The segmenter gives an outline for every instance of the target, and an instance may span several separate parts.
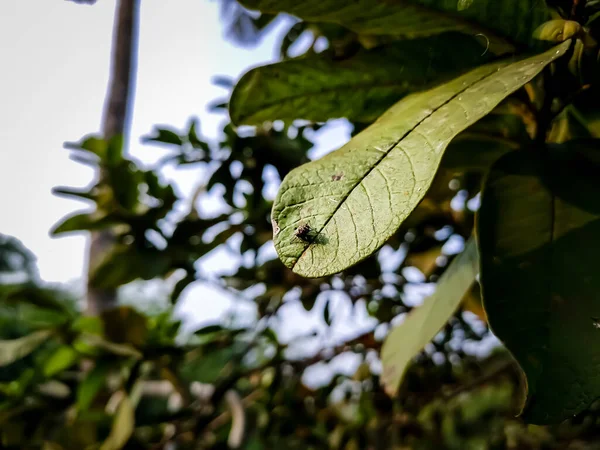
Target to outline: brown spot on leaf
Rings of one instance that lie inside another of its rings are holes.
[[[343,178],[344,174],[342,173],[338,173],[340,174],[335,174],[331,176],[332,181],[339,181]]]
[[[279,233],[280,229],[277,223],[273,218],[271,221],[271,222],[273,230],[273,235],[275,236]]]

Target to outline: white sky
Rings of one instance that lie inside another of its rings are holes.
[[[16,236],[37,255],[42,278],[49,281],[63,282],[81,277],[86,241],[82,235],[52,239],[47,232],[62,217],[83,206],[74,201],[53,196],[50,190],[56,185],[85,186],[93,176],[89,169],[70,160],[68,151],[62,148],[64,141],[75,141],[85,135],[99,130],[109,72],[110,50],[115,0],[100,0],[93,6],[79,5],[63,0],[2,1],[0,8],[0,233]],[[205,105],[226,93],[210,81],[214,75],[227,75],[237,79],[248,67],[275,60],[274,45],[278,32],[270,33],[259,47],[247,49],[238,47],[224,39],[217,1],[199,0],[143,0],[141,10],[138,67],[130,147],[130,153],[144,161],[156,160],[162,153],[157,148],[139,145],[139,137],[151,131],[154,125],[162,123],[182,128],[191,116],[199,116],[204,134],[214,137],[223,118],[206,112]],[[190,326],[219,317],[233,305],[239,304],[208,287],[196,285],[187,291],[179,308]],[[298,305],[289,304],[285,308],[294,321],[285,327],[289,338],[302,330],[310,316],[321,315],[318,307],[309,315]],[[168,173],[183,194],[190,193],[202,177],[201,169],[192,169]],[[347,137],[347,129],[336,127],[325,139],[331,148]],[[346,321],[349,312],[342,309],[338,314],[340,326]],[[219,258],[211,258],[211,265],[219,264]],[[220,263],[226,265],[227,261],[220,257]]]
[[[57,185],[84,186],[91,180],[91,170],[69,160],[69,152],[62,148],[63,141],[74,141],[86,134],[98,131],[108,78],[112,25],[115,0],[99,0],[95,6],[78,5],[64,0],[3,1],[0,11],[0,232],[18,237],[37,254],[42,278],[52,281],[64,281],[80,276],[84,247],[84,237],[49,239],[48,230],[62,217],[80,206],[75,202],[53,196],[50,189]],[[224,91],[211,83],[211,78],[218,73],[236,77],[250,66],[272,59],[272,39],[252,50],[238,48],[223,39],[217,2],[205,0],[144,0],[141,13],[138,74],[131,137],[131,153],[143,160],[154,160],[160,153],[157,149],[140,146],[139,137],[149,132],[155,124],[167,124],[182,128],[191,115],[199,116],[206,134],[214,135],[221,118],[205,111],[205,104],[223,95]],[[182,193],[192,188],[199,175],[188,171],[176,177]]]

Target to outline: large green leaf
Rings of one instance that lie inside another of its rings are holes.
[[[425,300],[424,304],[412,311],[401,325],[397,326],[386,338],[381,351],[381,358],[383,366],[381,381],[387,393],[392,396],[396,393],[405,371],[412,358],[421,351],[435,336],[450,318],[473,283],[479,270],[478,254],[475,240],[471,237],[462,253],[455,258],[439,280],[434,294]]]
[[[524,371],[527,382],[527,405],[524,410],[524,418],[531,422],[541,424],[558,422],[580,412],[600,396],[600,379],[597,374],[600,357],[600,279],[597,273],[597,262],[600,251],[600,184],[597,174],[599,168],[573,150],[567,151],[561,144],[545,154],[540,151],[519,151],[505,155],[492,168],[484,188],[478,223],[478,232],[481,257],[481,280],[484,305],[491,328],[513,354]]]
[[[393,35],[411,38],[434,35],[447,31],[461,31],[471,34],[481,33],[490,40],[492,45],[501,45],[504,49],[502,36],[513,42],[528,44],[532,42],[533,31],[550,17],[544,0],[477,0],[467,4],[463,3],[466,7],[460,9],[458,0],[398,0],[394,1],[376,0],[356,0],[352,1],[330,0],[241,0],[242,4],[249,8],[272,13],[285,12],[311,22],[323,22],[338,23],[359,33],[378,35]]]
[[[43,343],[53,334],[53,330],[40,330],[18,339],[10,340],[0,340],[0,367],[8,365],[30,354]]]
[[[446,33],[435,37],[405,41],[398,41],[390,45],[362,51],[349,59],[337,60],[322,54],[298,58],[253,69],[243,76],[234,89],[229,105],[232,121],[237,124],[260,125],[263,121],[303,119],[320,122],[332,118],[345,117],[352,121],[371,122],[402,97],[433,82],[486,62],[482,46],[473,38],[457,33]]]
[[[570,45],[566,42],[545,53],[516,62],[500,62],[480,67],[450,82],[428,91],[410,95],[393,106],[375,123],[356,136],[345,146],[321,159],[296,168],[285,177],[272,210],[275,247],[282,261],[300,275],[311,277],[319,277],[339,272],[369,256],[394,234],[404,220],[419,203],[427,191],[435,175],[447,145],[456,135],[486,115],[502,100],[534,77],[548,64],[563,54]]]

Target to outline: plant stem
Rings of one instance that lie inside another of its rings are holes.
[[[125,142],[130,116],[129,112],[133,89],[133,80],[135,71],[137,52],[137,41],[139,6],[139,0],[121,0],[117,2],[115,24],[113,34],[111,74],[106,100],[102,128],[102,136],[108,141],[118,136],[123,136]],[[117,294],[116,289],[100,289],[90,285],[88,281],[87,292],[87,313],[91,315],[97,315],[103,311],[115,307],[117,302]],[[110,230],[105,230],[92,233],[88,256],[88,280],[91,279],[90,274],[93,269],[114,244],[114,236]],[[105,173],[99,173],[100,181],[105,177]]]

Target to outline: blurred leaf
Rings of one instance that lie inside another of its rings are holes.
[[[208,144],[204,141],[200,139],[197,133],[198,124],[198,120],[192,120],[189,126],[188,133],[188,139],[193,148],[198,149],[204,150],[205,152],[209,152],[210,148]],[[233,88],[233,85],[229,86]]]
[[[595,166],[567,146],[554,145],[546,153],[529,151],[508,153],[492,167],[484,188],[478,223],[478,230],[481,254],[481,278],[484,306],[491,328],[516,358],[526,375],[527,401],[523,416],[526,421],[539,424],[557,423],[579,413],[600,396],[600,384],[596,375],[596,363],[600,346],[600,304],[598,296],[600,286],[596,268],[597,255],[600,250],[597,237],[600,232],[599,185]]]
[[[55,187],[52,191],[54,195],[63,196],[67,196],[74,197],[78,199],[90,200],[95,201],[96,197],[92,192],[92,190],[88,189],[78,189],[66,187]]]
[[[425,300],[423,304],[407,315],[403,323],[392,330],[385,340],[381,352],[381,358],[383,366],[381,381],[386,392],[391,396],[395,395],[401,382],[408,365],[415,356],[433,339],[459,306],[461,301],[475,280],[479,267],[476,241],[472,237],[467,243],[462,253],[457,256],[443,274],[438,283],[434,294]]]
[[[79,349],[74,342],[75,349],[82,352],[86,345],[92,349],[101,349],[106,352],[125,357],[132,357],[136,359],[141,359],[144,355],[135,348],[128,344],[121,344],[108,341],[102,337],[94,334],[82,334],[79,338],[78,344],[84,346]]]
[[[55,328],[65,324],[73,317],[64,310],[56,310],[39,307],[33,304],[23,302],[19,304],[17,311],[19,320],[21,320],[31,327],[36,328]]]
[[[123,222],[117,219],[113,216],[107,216],[97,210],[92,212],[77,213],[65,218],[51,230],[51,234],[55,236],[60,234],[81,231],[92,231],[104,229]]]
[[[26,248],[19,240],[13,237],[0,234],[0,280],[4,273],[22,273],[27,277],[27,281],[35,281],[39,276],[36,265],[36,258],[31,251]]]
[[[156,142],[165,144],[170,145],[180,146],[184,144],[180,136],[174,131],[164,128],[155,128],[153,136],[146,137],[141,140],[145,143],[150,142]]]
[[[225,329],[222,325],[216,324],[212,324],[214,325],[209,325],[199,329],[194,332],[194,334],[199,336],[204,335],[210,334],[222,331]]]
[[[11,305],[19,305],[25,315],[31,314],[30,319],[36,321],[50,321],[53,323],[63,323],[65,317],[73,318],[76,312],[75,301],[70,294],[60,290],[46,287],[39,287],[34,284],[18,284],[16,285],[0,285],[0,300]],[[34,306],[39,309],[29,308],[25,304]]]
[[[402,97],[435,82],[440,82],[467,69],[488,61],[488,57],[482,57],[483,48],[475,39],[458,33],[450,33],[423,39],[402,41],[370,50],[362,50],[350,58],[339,60],[320,54],[297,58],[253,69],[244,75],[234,89],[229,105],[232,122],[236,124],[261,125],[264,121],[305,119],[317,122],[342,117],[357,121],[372,122]],[[462,48],[458,55],[454,48]]]
[[[102,312],[101,315],[105,336],[109,341],[117,343],[128,343],[138,347],[143,347],[147,339],[148,331],[147,318],[129,306],[121,306]]]
[[[126,284],[137,279],[149,280],[166,275],[171,266],[171,260],[170,256],[161,251],[153,249],[145,249],[141,251],[134,247],[130,246],[120,246],[113,249],[113,251],[105,256],[102,262],[94,269],[90,278],[90,285],[101,288],[116,287]]]
[[[77,387],[76,402],[78,411],[86,411],[91,405],[94,399],[103,386],[105,386],[107,377],[109,373],[110,365],[106,362],[100,361],[96,361],[95,365],[87,374]]]
[[[85,138],[78,142],[67,142],[63,145],[66,149],[78,151],[83,151],[91,153],[95,155],[100,159],[106,158],[108,144],[105,140],[100,137],[90,136]]]
[[[10,340],[0,340],[0,367],[8,365],[28,355],[45,342],[54,332],[53,330],[40,330],[18,339]]]
[[[236,354],[236,349],[230,345],[229,347],[209,349],[211,351],[190,358],[181,369],[181,374],[183,378],[189,381],[197,381],[203,383],[216,383],[223,374],[225,368],[232,360]]]
[[[187,287],[196,281],[196,275],[193,270],[185,275],[182,279],[177,282],[172,291],[170,297],[170,301],[172,305],[175,305]]]
[[[101,446],[99,450],[117,450],[121,449],[126,445],[134,431],[135,423],[135,415],[134,406],[125,394],[120,402],[115,415],[111,431],[108,437]]]
[[[319,160],[303,165],[289,173],[283,181],[273,207],[272,218],[275,230],[274,245],[284,264],[300,275],[308,277],[318,277],[336,273],[357,263],[369,256],[389,239],[424,197],[434,179],[445,148],[456,135],[489,113],[503,100],[538,74],[541,70],[568,50],[569,41],[544,53],[517,62],[505,61],[480,67],[452,81],[431,90],[412,95],[397,103],[372,125],[356,136],[340,149]],[[302,240],[296,236],[296,229],[303,224],[314,230],[310,239]]]
[[[227,89],[230,89],[234,87],[234,81],[232,78],[225,76],[214,76],[212,79],[212,83],[217,86]]]
[[[405,265],[415,267],[428,279],[437,267],[437,258],[442,256],[442,246],[437,246],[423,252],[411,252],[407,257],[405,261]]]
[[[67,369],[77,362],[78,358],[77,352],[71,346],[59,346],[45,363],[43,369],[44,375],[47,377],[51,377]]]
[[[125,160],[119,160],[109,167],[107,171],[107,181],[113,192],[114,198],[120,207],[126,211],[131,213],[135,212],[135,209],[138,204],[139,194],[139,186],[144,180],[144,174],[131,161]]]

